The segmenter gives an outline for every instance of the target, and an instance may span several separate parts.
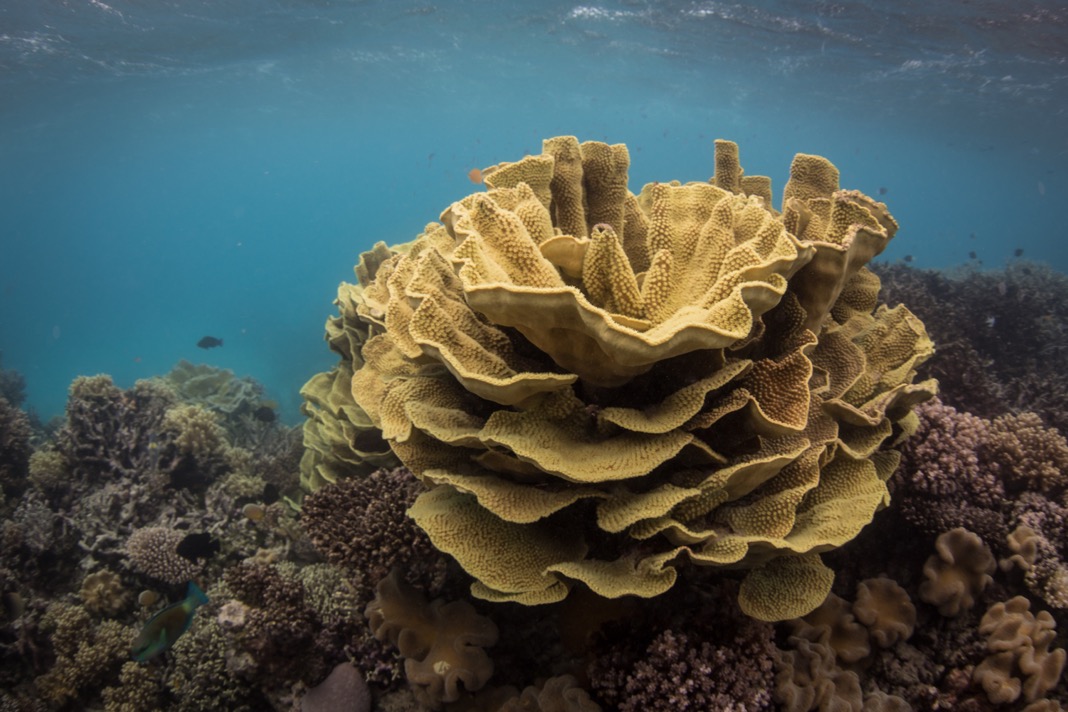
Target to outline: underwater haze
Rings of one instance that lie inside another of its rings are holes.
[[[1068,271],[1063,210],[1068,200],[1068,11],[1063,2],[700,2],[332,2],[325,0],[176,0],[154,3],[107,0],[9,0],[0,7],[0,345],[3,366],[26,375],[29,405],[45,418],[62,413],[68,384],[78,374],[110,373],[121,386],[168,370],[181,359],[210,363],[262,381],[289,421],[296,422],[301,384],[336,361],[321,337],[339,281],[353,281],[352,266],[373,243],[410,241],[446,207],[474,190],[467,172],[541,151],[541,139],[564,134],[629,146],[632,191],[650,180],[708,180],[716,137],[737,141],[747,173],[772,176],[777,203],[795,152],[824,155],[841,169],[842,183],[885,201],[903,228],[880,260],[940,269],[966,264],[1000,269],[1020,256]],[[223,346],[205,352],[196,345],[204,335],[223,339]]]

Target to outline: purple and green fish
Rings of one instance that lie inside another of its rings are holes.
[[[176,640],[190,627],[195,612],[198,607],[208,602],[208,597],[195,582],[190,581],[186,598],[161,610],[147,621],[132,645],[132,656],[135,661],[142,662],[152,659],[171,647]]]

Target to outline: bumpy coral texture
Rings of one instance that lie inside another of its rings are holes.
[[[774,681],[774,661],[777,654],[772,626],[741,614],[734,596],[734,581],[716,586],[696,600],[681,586],[665,594],[671,599],[662,606],[641,608],[643,615],[616,614],[617,620],[606,625],[601,633],[593,636],[595,656],[587,668],[591,691],[605,709],[627,712],[668,712],[711,709],[738,712],[763,712],[773,708],[770,690]],[[593,604],[605,610],[603,602]],[[588,613],[578,620],[588,620]]]
[[[136,531],[128,539],[126,550],[131,569],[155,579],[174,585],[183,584],[191,580],[199,573],[201,566],[196,562],[181,556],[176,549],[187,533],[165,527],[147,527]]]
[[[915,425],[909,409],[934,394],[934,382],[913,384],[916,368],[933,350],[921,323],[903,307],[876,307],[879,281],[863,267],[897,231],[885,206],[856,191],[838,190],[838,171],[825,158],[797,155],[780,213],[771,208],[768,180],[743,177],[734,143],[717,141],[716,176],[710,183],[654,183],[635,195],[627,191],[627,147],[560,137],[545,141],[542,155],[499,166],[485,179],[490,190],[457,201],[404,250],[363,263],[368,280],[353,295],[362,325],[352,339],[351,377],[350,394],[403,463],[432,488],[418,498],[410,513],[439,549],[450,554],[476,579],[471,592],[482,599],[533,604],[561,600],[576,579],[605,597],[658,595],[674,585],[679,562],[751,569],[738,594],[745,612],[769,621],[804,614],[825,598],[833,576],[817,555],[853,538],[888,501],[885,482],[898,463],[894,443]]]
[[[224,580],[234,599],[223,604],[216,621],[237,651],[236,659],[244,678],[257,681],[261,689],[272,689],[283,681],[298,679],[310,685],[320,682],[337,663],[345,658],[344,650],[354,641],[363,627],[357,613],[356,603],[336,569],[325,565],[312,565],[299,571],[291,564],[270,565],[246,562],[225,570]]]
[[[920,424],[915,437],[905,443],[901,466],[889,483],[902,517],[925,534],[936,535],[960,526],[976,533],[1003,560],[1003,568],[1021,568],[1027,588],[1053,608],[1068,609],[1068,508],[1065,501],[1068,488],[1068,443],[1056,429],[1044,427],[1033,413],[997,417],[993,421],[957,411],[936,399],[917,408]]]
[[[406,514],[406,510],[425,488],[404,468],[379,470],[366,477],[344,479],[316,490],[303,500],[301,523],[316,547],[328,561],[346,571],[353,579],[359,599],[364,605],[374,597],[374,586],[394,568],[400,568],[407,581],[435,593],[439,592],[445,569],[444,556],[433,547],[425,533]]]

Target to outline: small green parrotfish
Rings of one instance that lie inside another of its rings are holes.
[[[207,596],[196,583],[191,581],[188,586],[188,591],[185,599],[169,606],[156,614],[146,622],[142,630],[132,644],[132,656],[135,661],[144,662],[153,658],[170,648],[173,644],[190,626],[196,609],[209,601]]]

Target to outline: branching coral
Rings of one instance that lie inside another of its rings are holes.
[[[743,176],[734,143],[717,141],[716,176],[710,184],[648,184],[637,197],[627,191],[627,148],[560,137],[545,141],[542,155],[488,171],[488,190],[454,203],[406,249],[365,255],[360,288],[349,293],[358,323],[340,324],[353,338],[333,338],[344,359],[329,387],[349,394],[404,464],[433,488],[419,497],[410,512],[436,546],[452,555],[476,580],[471,591],[483,599],[531,604],[561,600],[576,579],[604,596],[658,596],[673,585],[679,561],[752,570],[739,592],[746,612],[769,620],[808,612],[827,596],[832,576],[817,555],[853,538],[887,500],[885,482],[898,462],[892,445],[915,425],[909,408],[933,394],[934,383],[913,384],[915,369],[933,349],[921,323],[903,307],[876,309],[878,282],[863,265],[882,250],[897,228],[884,205],[854,191],[838,190],[838,172],[825,158],[796,156],[780,214],[771,208],[769,181]],[[330,451],[363,459],[350,440],[330,435]],[[305,472],[305,483],[314,486],[330,474]]]
[[[100,688],[117,675],[120,667],[129,655],[129,645],[134,633],[133,629],[114,621],[106,621],[94,626],[84,608],[56,602],[49,609],[43,626],[52,632],[52,643],[56,656],[56,662],[49,671],[37,679],[36,684],[42,697],[52,703],[62,705],[89,691]]]
[[[774,679],[774,661],[777,655],[772,625],[742,615],[737,606],[733,582],[721,582],[696,597],[683,586],[669,591],[664,605],[639,609],[646,615],[631,615],[616,609],[614,617],[619,619],[604,626],[600,633],[593,636],[595,656],[587,668],[591,691],[606,710],[669,712],[681,709],[698,710],[709,709],[759,712],[773,708],[770,692]],[[580,609],[576,624],[611,608],[602,601],[589,606],[595,613]],[[561,605],[572,606],[574,596]]]
[[[355,578],[361,600],[365,603],[374,597],[374,586],[394,568],[402,570],[407,581],[436,594],[440,589],[445,560],[432,546],[426,534],[406,516],[406,510],[425,488],[406,470],[400,468],[392,470],[379,470],[364,478],[344,480],[322,487],[303,500],[301,523],[318,550],[333,564],[343,568]]]
[[[134,531],[125,545],[130,566],[133,570],[164,582],[176,585],[185,583],[193,579],[202,567],[196,562],[180,555],[176,549],[187,533],[165,527],[148,527]]]
[[[230,599],[223,603],[216,621],[234,649],[229,666],[245,680],[254,681],[260,690],[274,690],[279,684],[300,681],[310,685],[321,681],[336,664],[345,658],[345,651],[357,641],[364,629],[355,597],[347,590],[338,571],[325,565],[311,566],[297,572],[291,564],[271,565],[247,562],[227,569],[224,578]]]

